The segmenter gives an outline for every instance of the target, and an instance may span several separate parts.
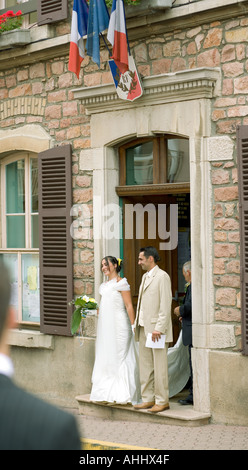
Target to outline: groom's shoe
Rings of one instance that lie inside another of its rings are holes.
[[[156,413],[164,411],[170,408],[169,405],[170,404],[160,405],[155,404],[153,407],[148,410],[149,412]]]
[[[142,403],[135,405],[134,404],[134,408],[137,410],[148,409],[153,407],[154,406],[154,402],[144,402],[146,403]]]

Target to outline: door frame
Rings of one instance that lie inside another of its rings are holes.
[[[111,204],[118,208],[117,226],[120,220],[119,199],[114,188],[119,185],[119,166],[118,147],[133,139],[148,137],[164,133],[183,136],[189,138],[190,160],[191,237],[193,339],[192,361],[197,385],[194,391],[194,408],[202,412],[210,412],[210,384],[209,365],[211,348],[216,344],[215,338],[218,338],[218,349],[222,343],[221,338],[230,338],[229,331],[233,332],[234,326],[215,324],[215,294],[213,284],[213,250],[212,211],[213,193],[210,173],[211,161],[233,160],[233,152],[234,144],[229,136],[213,136],[211,124],[211,99],[218,95],[221,85],[221,74],[219,69],[204,68],[190,69],[170,74],[146,77],[144,81],[144,96],[132,103],[118,100],[112,84],[75,89],[75,98],[80,99],[91,119],[91,148],[81,149],[79,164],[80,169],[93,172],[93,215],[95,296],[99,297],[98,291],[103,278],[99,268],[101,258],[110,253],[120,254],[120,239],[106,239],[103,230],[105,220],[103,212],[105,205]]]

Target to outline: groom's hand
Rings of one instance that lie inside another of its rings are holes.
[[[152,334],[152,341],[154,342],[159,340],[161,336],[161,332],[154,330]]]

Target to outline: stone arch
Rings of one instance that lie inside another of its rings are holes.
[[[30,124],[15,129],[5,130],[0,131],[0,153],[4,154],[8,152],[18,151],[22,150],[37,153],[48,149],[52,147],[52,141],[50,137],[40,125],[34,124]]]

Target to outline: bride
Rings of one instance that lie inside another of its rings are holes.
[[[92,377],[92,388],[90,397],[91,401],[96,401],[112,403],[124,404],[131,403],[133,404],[141,402],[138,362],[138,355],[137,348],[132,331],[132,325],[134,324],[135,316],[131,298],[130,287],[126,278],[120,278],[118,273],[121,271],[121,260],[111,256],[106,256],[102,261],[101,268],[108,281],[101,284],[99,291],[101,296],[97,332],[95,356],[95,360]]]

